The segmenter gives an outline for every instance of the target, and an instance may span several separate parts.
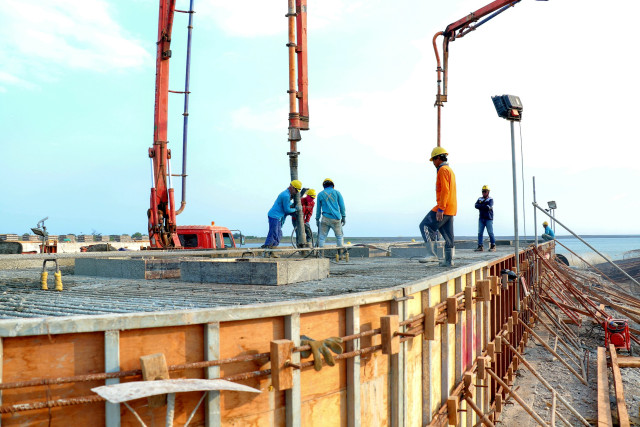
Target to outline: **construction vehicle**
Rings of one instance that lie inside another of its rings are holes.
[[[475,30],[482,25],[521,1],[522,0],[495,0],[487,5],[471,13],[463,18],[448,25],[444,31],[437,32],[433,37],[432,41],[437,63],[437,91],[435,105],[437,108],[437,146],[441,147],[441,110],[447,100],[448,76],[449,43],[458,39]],[[436,43],[438,36],[443,36],[443,61],[441,65],[439,52]],[[538,1],[547,1],[545,0],[535,0]]]
[[[228,228],[214,225],[177,226],[176,217],[184,210],[186,203],[186,159],[188,116],[191,38],[193,24],[193,0],[191,0],[189,11],[175,10],[175,0],[160,0],[157,49],[153,146],[149,150],[152,171],[152,181],[150,199],[150,207],[147,212],[150,249],[205,249],[237,247],[232,232]],[[189,14],[185,86],[184,91],[169,91],[169,67],[172,54],[170,47],[173,22],[175,11]],[[171,151],[168,147],[167,134],[169,93],[184,94],[183,156],[182,173],[177,175],[171,175]],[[182,199],[180,208],[176,210],[172,180],[172,176],[180,176],[182,180]]]

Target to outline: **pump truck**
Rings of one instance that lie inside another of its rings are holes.
[[[148,151],[151,162],[151,183],[150,206],[147,212],[150,249],[213,249],[237,247],[232,232],[226,227],[216,226],[213,221],[211,225],[177,226],[176,216],[184,210],[186,203],[186,159],[188,115],[191,36],[193,25],[193,0],[190,0],[189,11],[175,10],[175,0],[159,0],[158,40],[157,44],[154,124],[153,145]],[[171,55],[171,38],[173,21],[175,12],[185,13],[189,15],[185,86],[184,91],[169,91],[169,70]],[[178,175],[171,175],[171,151],[167,146],[168,105],[170,92],[184,95],[183,155],[182,173]],[[182,199],[180,208],[176,211],[172,176],[180,176],[182,180]]]

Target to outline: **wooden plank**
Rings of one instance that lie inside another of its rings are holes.
[[[419,336],[409,339],[403,343],[401,350],[404,354],[404,393],[404,426],[422,426],[423,397],[422,388],[422,343],[425,341]],[[404,301],[404,319],[410,319],[422,313],[422,291],[417,294],[411,295],[414,298]]]
[[[382,341],[382,354],[390,355],[397,354],[400,348],[399,336],[394,334],[399,331],[399,320],[397,315],[387,315],[380,318]]]
[[[115,330],[116,331],[105,331],[104,336],[104,347],[105,369],[107,373],[120,371],[119,338],[119,331]],[[118,427],[121,425],[120,420],[120,404],[105,402],[105,423],[107,427]],[[119,378],[105,379],[105,385],[119,384],[120,380]],[[0,364],[0,372],[1,370],[1,362]]]
[[[400,351],[399,337],[396,337],[398,344],[398,352],[394,354],[389,354],[389,359],[391,383],[391,393],[389,405],[391,412],[391,427],[397,427],[404,425],[405,402],[404,395],[404,368],[405,364],[404,351]],[[390,302],[391,320],[391,326],[390,331],[398,331],[399,326],[395,325],[394,317],[398,322],[405,320],[405,316],[404,301],[398,302]],[[381,327],[384,332],[385,329],[384,324],[381,318]],[[382,339],[384,351],[385,338],[383,335]],[[404,349],[404,345],[401,347]]]
[[[361,425],[361,406],[360,401],[361,397],[360,376],[361,369],[360,364],[360,356],[356,356],[347,360],[347,423],[348,427],[356,427]],[[359,306],[346,308],[346,334],[351,335],[360,333],[360,314]],[[356,339],[346,343],[346,352],[355,351],[360,350],[360,339]]]
[[[640,357],[620,356],[618,356],[618,367],[621,368],[640,368]]]
[[[616,394],[617,406],[620,427],[629,427],[630,423],[629,416],[626,405],[623,386],[620,369],[617,360],[617,352],[614,345],[610,343],[609,347],[609,351],[611,359],[611,365],[613,374],[615,393]]]
[[[148,381],[161,380],[165,380],[170,378],[165,356],[163,353],[156,353],[156,354],[141,356],[140,358],[140,362],[143,380]],[[167,404],[167,394],[159,395],[147,397],[149,408],[156,408],[161,407]]]
[[[458,318],[457,303],[458,301],[456,297],[446,297],[447,317],[447,323],[452,324],[458,324]]]
[[[285,420],[287,426],[300,427],[302,423],[301,420],[302,399],[301,394],[301,375],[300,370],[295,369],[292,374],[292,388],[285,391]],[[284,317],[284,332],[285,338],[292,341],[296,347],[300,345],[300,314],[294,313]],[[291,356],[292,363],[300,364],[300,352],[294,352]]]
[[[598,347],[597,352],[597,390],[598,396],[597,400],[598,410],[598,427],[613,427],[611,410],[610,406],[609,387],[606,353],[606,349],[603,347]]]
[[[294,345],[293,341],[289,340],[273,340],[270,345],[271,349],[270,354],[272,383],[275,390],[279,391],[291,389],[293,385],[293,369],[290,365],[292,352]]]
[[[219,322],[212,322],[204,326],[204,360],[208,361],[220,359],[220,326]],[[209,391],[205,400],[205,427],[219,427],[221,424],[220,391]],[[220,378],[220,366],[213,366],[205,369],[205,379],[216,379]]]
[[[440,361],[440,398],[441,400],[440,405],[445,404],[449,395],[450,387],[449,375],[451,362],[450,364],[449,349],[449,330],[451,327],[447,324],[443,324],[441,327],[441,337],[439,357]],[[440,301],[447,301],[449,283],[445,282],[440,285]]]
[[[425,340],[433,341],[435,339],[436,319],[437,312],[436,307],[427,307],[424,311],[425,316],[424,325],[423,335]],[[428,295],[429,293],[427,290],[426,294]]]
[[[473,287],[469,286],[466,286],[464,290],[464,300],[465,310],[468,311],[472,310],[473,304]]]

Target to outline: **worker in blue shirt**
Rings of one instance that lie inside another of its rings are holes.
[[[344,201],[340,192],[334,189],[334,182],[328,178],[323,181],[323,186],[324,190],[319,193],[316,200],[317,205],[316,214],[316,223],[318,227],[318,246],[323,247],[330,229],[333,229],[337,242],[338,247],[343,247],[343,232],[342,228],[346,222],[346,214]]]
[[[548,241],[556,239],[555,238],[555,234],[553,230],[549,225],[547,221],[544,221],[542,225],[543,225],[544,229],[544,233],[542,234],[542,238],[544,241]]]
[[[269,229],[266,240],[262,248],[274,248],[278,246],[282,237],[282,225],[284,224],[286,216],[301,211],[301,207],[299,205],[294,208],[291,205],[291,199],[302,189],[302,183],[298,180],[293,180],[287,189],[280,193],[268,213],[268,217]],[[271,257],[277,257],[274,253]]]
[[[493,231],[493,199],[489,196],[490,190],[489,186],[485,185],[482,188],[482,196],[478,198],[475,204],[475,208],[479,210],[478,235],[478,246],[475,251],[480,252],[484,250],[483,243],[483,238],[484,230],[486,227],[490,240],[490,247],[489,251],[494,252],[496,251],[495,238]]]

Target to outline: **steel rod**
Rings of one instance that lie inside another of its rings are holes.
[[[517,394],[497,375],[490,369],[486,369],[486,372],[507,392],[519,403],[526,412],[530,415],[542,426],[546,426],[546,422],[530,407],[524,401],[521,397]]]
[[[512,176],[514,216],[514,235],[515,257],[515,264],[516,274],[518,274],[518,278],[516,281],[516,287],[515,310],[520,312],[520,281],[519,277],[520,273],[519,260],[519,243],[518,220],[517,195],[517,179],[515,147],[514,125],[514,121],[510,121],[511,140],[512,162]]]

